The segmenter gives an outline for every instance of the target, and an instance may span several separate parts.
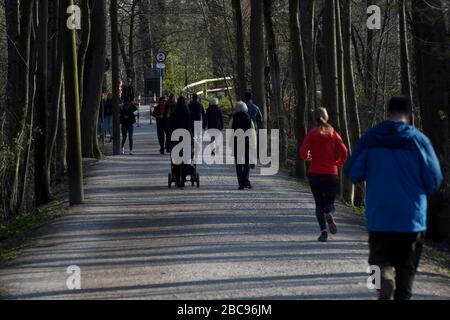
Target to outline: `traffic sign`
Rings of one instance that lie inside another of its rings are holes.
[[[156,56],[156,61],[159,63],[163,63],[165,62],[167,58],[167,54],[165,52],[159,51]]]
[[[166,67],[167,66],[163,63],[158,63],[157,66],[158,69],[165,69]]]

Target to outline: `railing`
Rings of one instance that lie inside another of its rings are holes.
[[[233,88],[233,87],[228,84],[228,82],[233,80],[233,78],[231,77],[222,77],[224,78],[207,79],[196,82],[191,84],[187,86],[182,89],[182,93],[196,93],[199,95],[203,95],[205,99],[206,98],[208,97],[208,93],[226,92],[234,89]],[[225,87],[216,88],[212,89],[209,89],[208,86],[211,83],[215,83],[218,82],[225,82]],[[199,91],[194,90],[194,88],[199,87],[200,87],[201,85],[203,90]]]

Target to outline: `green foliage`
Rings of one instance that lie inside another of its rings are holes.
[[[39,208],[31,212],[21,214],[9,220],[0,220],[0,262],[10,261],[15,259],[20,252],[32,245],[27,239],[32,232],[64,215],[67,210],[67,208],[63,200],[58,200]],[[61,188],[58,192],[63,192],[65,188]]]

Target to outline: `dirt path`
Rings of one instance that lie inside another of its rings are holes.
[[[313,199],[308,190],[298,182],[283,175],[272,177],[253,176],[254,191],[238,191],[233,167],[226,166],[214,167],[200,166],[202,189],[188,187],[184,190],[167,190],[167,175],[169,171],[169,157],[159,155],[154,126],[137,129],[135,155],[114,157],[95,164],[86,179],[86,204],[70,210],[68,215],[40,231],[34,247],[26,251],[15,261],[0,268],[0,295],[15,299],[227,299],[374,299],[376,294],[365,287],[368,252],[363,220],[341,207],[338,217],[340,232],[327,244],[317,242],[317,225],[314,214]],[[415,299],[450,299],[450,279],[423,262],[415,286]],[[80,266],[82,290],[73,292],[66,288],[67,268],[70,264]]]

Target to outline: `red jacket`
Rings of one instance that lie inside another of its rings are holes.
[[[344,144],[339,134],[333,128],[326,129],[322,132],[321,128],[315,128],[308,133],[299,151],[301,158],[307,161],[312,161],[308,172],[311,174],[317,174],[338,175],[338,169],[344,165],[348,156],[348,150]]]

